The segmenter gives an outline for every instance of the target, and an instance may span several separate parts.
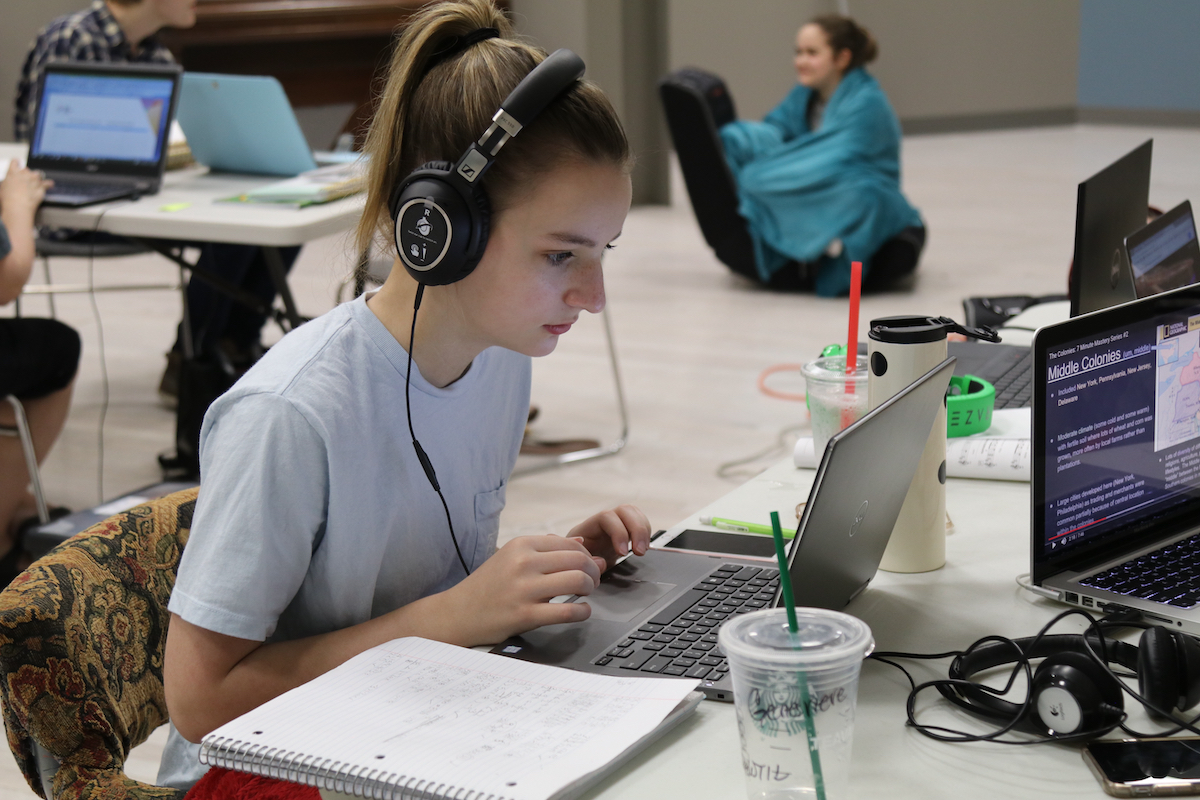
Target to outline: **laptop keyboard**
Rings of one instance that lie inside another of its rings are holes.
[[[777,569],[724,564],[642,625],[629,633],[605,654],[593,661],[597,665],[623,668],[633,671],[718,681],[728,673],[727,662],[717,643],[717,630],[724,620],[734,615],[769,607],[779,584],[779,573]]]
[[[106,197],[115,193],[125,191],[126,187],[119,184],[90,182],[78,182],[56,178],[50,193],[56,196],[69,196],[73,198],[82,198],[86,199]]]
[[[1200,602],[1200,533],[1189,537],[1080,581],[1082,585],[1182,608],[1190,608]]]
[[[1028,350],[1005,371],[993,384],[996,390],[995,409],[1030,407],[1032,397],[1032,351]]]

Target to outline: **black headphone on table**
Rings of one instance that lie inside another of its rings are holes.
[[[490,228],[491,206],[480,180],[509,139],[519,134],[541,111],[582,76],[586,65],[571,50],[559,49],[538,64],[504,100],[485,133],[455,162],[428,162],[411,173],[393,190],[389,204],[394,230],[394,241],[401,261],[408,273],[422,285],[446,285],[463,279],[475,268],[485,251]],[[463,38],[459,48],[496,35],[495,29],[482,29]]]
[[[406,411],[413,448],[429,481],[441,500],[457,557],[468,577],[471,573],[455,535],[448,504],[438,482],[433,465],[414,434],[409,396],[417,315],[426,285],[448,285],[466,277],[478,264],[486,248],[491,222],[491,204],[479,179],[489,169],[502,147],[584,74],[584,62],[571,50],[559,49],[535,66],[504,100],[485,133],[455,162],[428,162],[412,172],[394,188],[389,201],[395,247],[406,271],[418,282],[409,341],[405,391]],[[476,43],[500,35],[496,28],[482,28],[460,37],[451,37],[436,48],[425,68],[422,79],[434,66],[462,52]]]
[[[941,694],[950,702],[977,715],[1004,722],[1020,719],[1014,727],[1058,739],[1080,741],[1104,735],[1125,720],[1123,690],[1117,677],[1094,658],[1093,653],[1136,674],[1139,695],[1144,698],[1147,710],[1160,718],[1172,711],[1184,711],[1200,703],[1200,642],[1184,633],[1159,626],[1146,627],[1136,645],[1096,635],[1062,634],[1003,641],[991,640],[956,657],[948,670],[951,681],[937,686]],[[1033,674],[1028,705],[1007,701],[970,679],[977,674],[1023,659],[1043,659]]]
[[[1014,729],[1048,738],[1040,741],[1083,742],[1099,737],[1120,726],[1132,736],[1169,735],[1172,731],[1144,735],[1125,727],[1124,694],[1131,694],[1153,717],[1177,723],[1174,731],[1186,729],[1199,733],[1194,721],[1180,722],[1171,716],[1174,711],[1184,711],[1200,703],[1200,640],[1167,627],[1130,622],[1098,621],[1085,612],[1071,609],[1055,617],[1037,636],[1013,639],[996,636],[983,637],[962,652],[935,654],[877,652],[869,657],[903,670],[912,687],[907,700],[908,725],[931,738],[949,742],[992,741],[1009,744],[1032,744],[1040,740],[1017,740],[997,738]],[[934,688],[953,705],[1002,725],[995,732],[974,734],[916,721],[916,698],[923,690]],[[890,658],[940,658],[954,655],[947,677],[917,685],[907,671]],[[1086,634],[1045,634],[1050,627],[1070,614],[1084,616],[1093,624]],[[1105,627],[1145,627],[1137,646],[1103,635]],[[1007,686],[995,689],[974,679],[979,674],[1011,665]],[[1028,678],[1028,690],[1022,703],[1003,698],[1022,671]],[[1138,690],[1135,694],[1110,667],[1115,664],[1137,677]],[[1041,659],[1035,670],[1030,662]]]

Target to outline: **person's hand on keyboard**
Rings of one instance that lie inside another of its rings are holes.
[[[458,584],[440,595],[444,610],[441,617],[451,629],[445,632],[444,641],[469,646],[494,643],[544,625],[581,621],[590,616],[590,607],[583,603],[549,603],[555,597],[591,594],[599,584],[602,560],[592,556],[578,540],[551,535],[518,537],[509,542]]]
[[[630,554],[643,555],[649,550],[651,529],[647,516],[638,508],[631,505],[622,505],[615,508],[598,513],[571,529],[567,536],[581,542],[592,555],[604,560],[604,570],[612,566],[621,558]]]

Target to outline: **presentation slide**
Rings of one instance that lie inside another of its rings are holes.
[[[158,79],[49,75],[39,112],[39,123],[34,151],[37,156],[113,160],[153,163],[158,160],[163,129],[170,99],[171,81]]]
[[[1104,336],[1063,346],[1050,353],[1047,365],[1046,430],[1046,552],[1051,552],[1112,529],[1135,515],[1142,515],[1166,508],[1196,491],[1200,481],[1200,318],[1194,312],[1157,320]]]

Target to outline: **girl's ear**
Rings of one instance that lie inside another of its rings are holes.
[[[834,59],[834,64],[839,73],[843,74],[848,70],[853,58],[853,54],[850,48],[844,48],[836,52]]]

